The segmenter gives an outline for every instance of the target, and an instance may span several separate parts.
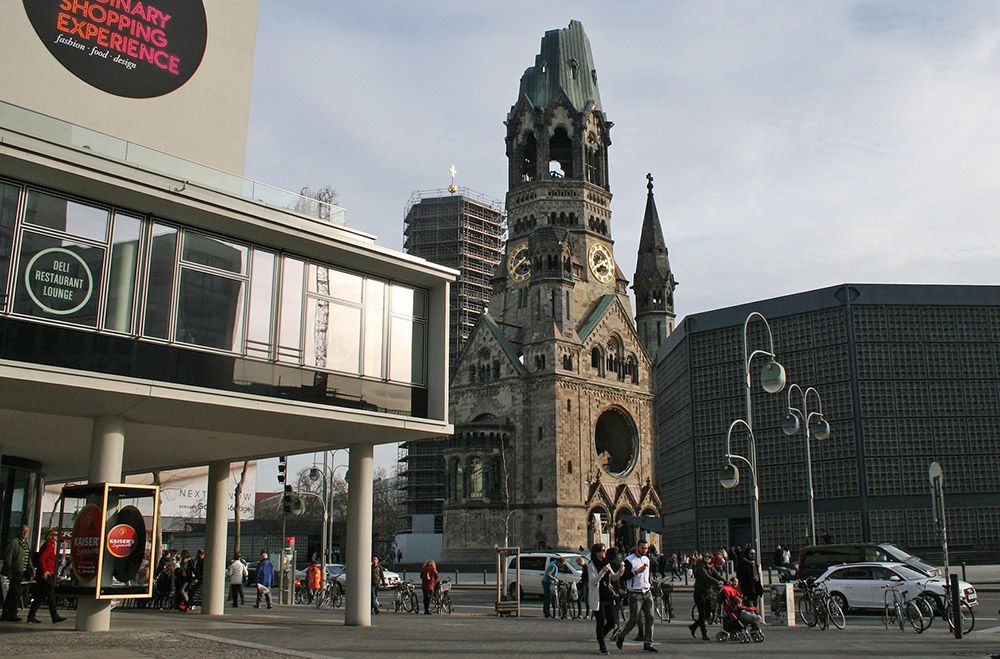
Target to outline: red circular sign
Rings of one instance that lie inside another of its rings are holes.
[[[119,524],[108,531],[107,542],[107,549],[110,554],[117,558],[127,558],[133,551],[137,542],[137,534],[134,528],[127,524]]]
[[[103,519],[103,510],[95,504],[88,504],[79,511],[72,531],[70,555],[72,568],[77,581],[82,583],[90,581],[96,577],[101,546],[101,531]]]

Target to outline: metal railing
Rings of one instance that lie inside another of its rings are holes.
[[[345,210],[338,206],[192,161],[12,104],[0,100],[0,128],[109,159],[126,163],[198,186],[260,203],[266,206],[292,212],[329,224],[345,226]]]

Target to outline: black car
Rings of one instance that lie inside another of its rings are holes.
[[[807,546],[799,552],[796,574],[797,579],[806,579],[818,576],[827,570],[830,566],[845,563],[878,562],[904,563],[920,572],[930,576],[937,576],[940,572],[937,568],[914,556],[893,544],[865,543],[855,543],[853,544],[831,544]]]

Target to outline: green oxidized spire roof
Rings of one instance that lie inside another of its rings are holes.
[[[599,111],[601,104],[597,82],[597,76],[589,41],[580,22],[573,19],[567,28],[546,31],[542,39],[540,53],[536,57],[534,66],[527,68],[521,78],[518,98],[526,97],[533,107],[542,108],[554,103],[563,92],[577,112],[583,112],[591,100]]]

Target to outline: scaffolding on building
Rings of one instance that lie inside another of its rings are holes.
[[[506,237],[506,218],[501,202],[462,186],[456,190],[440,189],[414,192],[407,202],[404,212],[404,250],[408,253],[460,271],[459,277],[452,286],[449,304],[449,367],[454,371],[457,360],[479,317],[488,304],[492,289],[491,278],[502,257],[504,241]],[[406,442],[399,445],[399,486],[405,496],[408,523],[416,515],[434,514],[434,532],[441,532],[443,503],[445,496],[443,453],[444,437],[416,442]]]

